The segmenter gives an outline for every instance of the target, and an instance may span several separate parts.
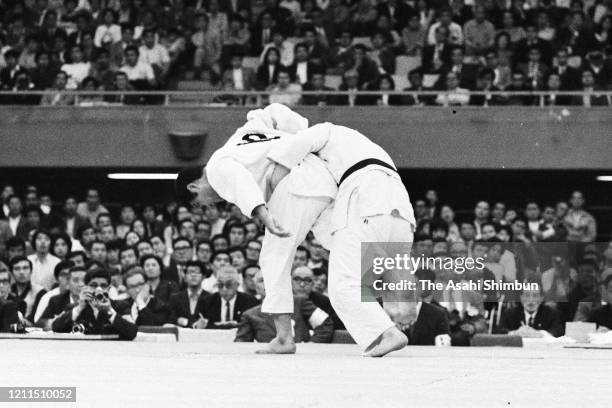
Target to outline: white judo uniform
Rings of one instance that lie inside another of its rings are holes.
[[[328,289],[332,305],[357,343],[366,350],[384,331],[394,325],[387,313],[375,302],[363,302],[361,298],[361,242],[396,242],[405,243],[405,252],[409,253],[416,223],[408,194],[397,172],[377,164],[364,166],[346,176],[347,170],[366,159],[376,159],[395,167],[391,158],[383,149],[355,130],[329,123],[323,123],[309,128],[292,137],[280,140],[268,154],[269,158],[288,168],[293,168],[310,154],[315,153],[324,161],[339,186],[333,209],[331,226],[333,235],[329,263]]]
[[[238,206],[242,213],[250,216],[254,208],[266,203],[269,212],[292,236],[283,238],[267,233],[263,241],[260,262],[266,293],[261,311],[268,313],[293,313],[293,297],[291,279],[291,269],[297,246],[301,244],[309,231],[313,231],[322,244],[329,247],[331,239],[329,228],[329,207],[337,193],[337,186],[331,174],[322,161],[316,155],[306,155],[272,191],[270,180],[276,164],[267,157],[270,150],[284,138],[293,137],[296,131],[309,127],[306,119],[282,105],[272,104],[266,108],[249,112],[246,124],[237,130],[222,147],[212,155],[205,168],[207,179],[213,189],[225,200]]]

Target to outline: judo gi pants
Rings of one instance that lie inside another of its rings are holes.
[[[262,304],[262,312],[266,313],[281,314],[293,313],[294,306],[291,275],[291,271],[297,247],[304,241],[308,233],[324,210],[330,205],[331,199],[327,197],[310,197],[293,194],[289,190],[291,174],[278,183],[268,202],[268,210],[271,216],[275,218],[281,226],[291,233],[291,236],[282,238],[266,232],[262,245],[262,250],[260,256],[260,265],[264,282],[266,294]]]
[[[353,201],[349,204],[347,225],[334,233],[331,248],[329,263],[328,292],[332,306],[357,344],[365,351],[384,331],[395,325],[381,306],[376,302],[368,302],[362,301],[362,287],[361,242],[405,242],[408,248],[413,239],[413,228],[410,222],[394,214],[377,215],[366,217],[360,216],[357,210],[358,205]]]

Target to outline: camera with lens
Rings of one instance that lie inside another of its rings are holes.
[[[109,298],[109,296],[107,292],[101,291],[99,292],[97,292],[93,295],[94,299],[95,299],[100,302],[103,302]]]

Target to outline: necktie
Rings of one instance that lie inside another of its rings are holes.
[[[227,322],[231,321],[230,312],[230,302],[226,300],[226,304],[225,321]]]
[[[533,323],[534,319],[533,320],[533,315],[530,315],[528,321],[528,326],[533,327]]]

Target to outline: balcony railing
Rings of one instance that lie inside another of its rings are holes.
[[[91,107],[137,105],[191,106],[225,107],[230,106],[257,106],[285,98],[295,98],[297,105],[318,105],[320,101],[326,105],[380,105],[379,100],[386,94],[384,105],[426,105],[434,107],[463,106],[508,106],[525,105],[545,107],[550,106],[585,106],[589,107],[602,106],[612,106],[612,91],[560,91],[556,92],[546,91],[417,91],[294,91],[281,92],[263,91],[233,91],[213,90],[191,91],[160,90],[152,91],[83,91],[29,90],[27,91],[0,91],[0,105],[42,105],[47,107],[60,106]]]

